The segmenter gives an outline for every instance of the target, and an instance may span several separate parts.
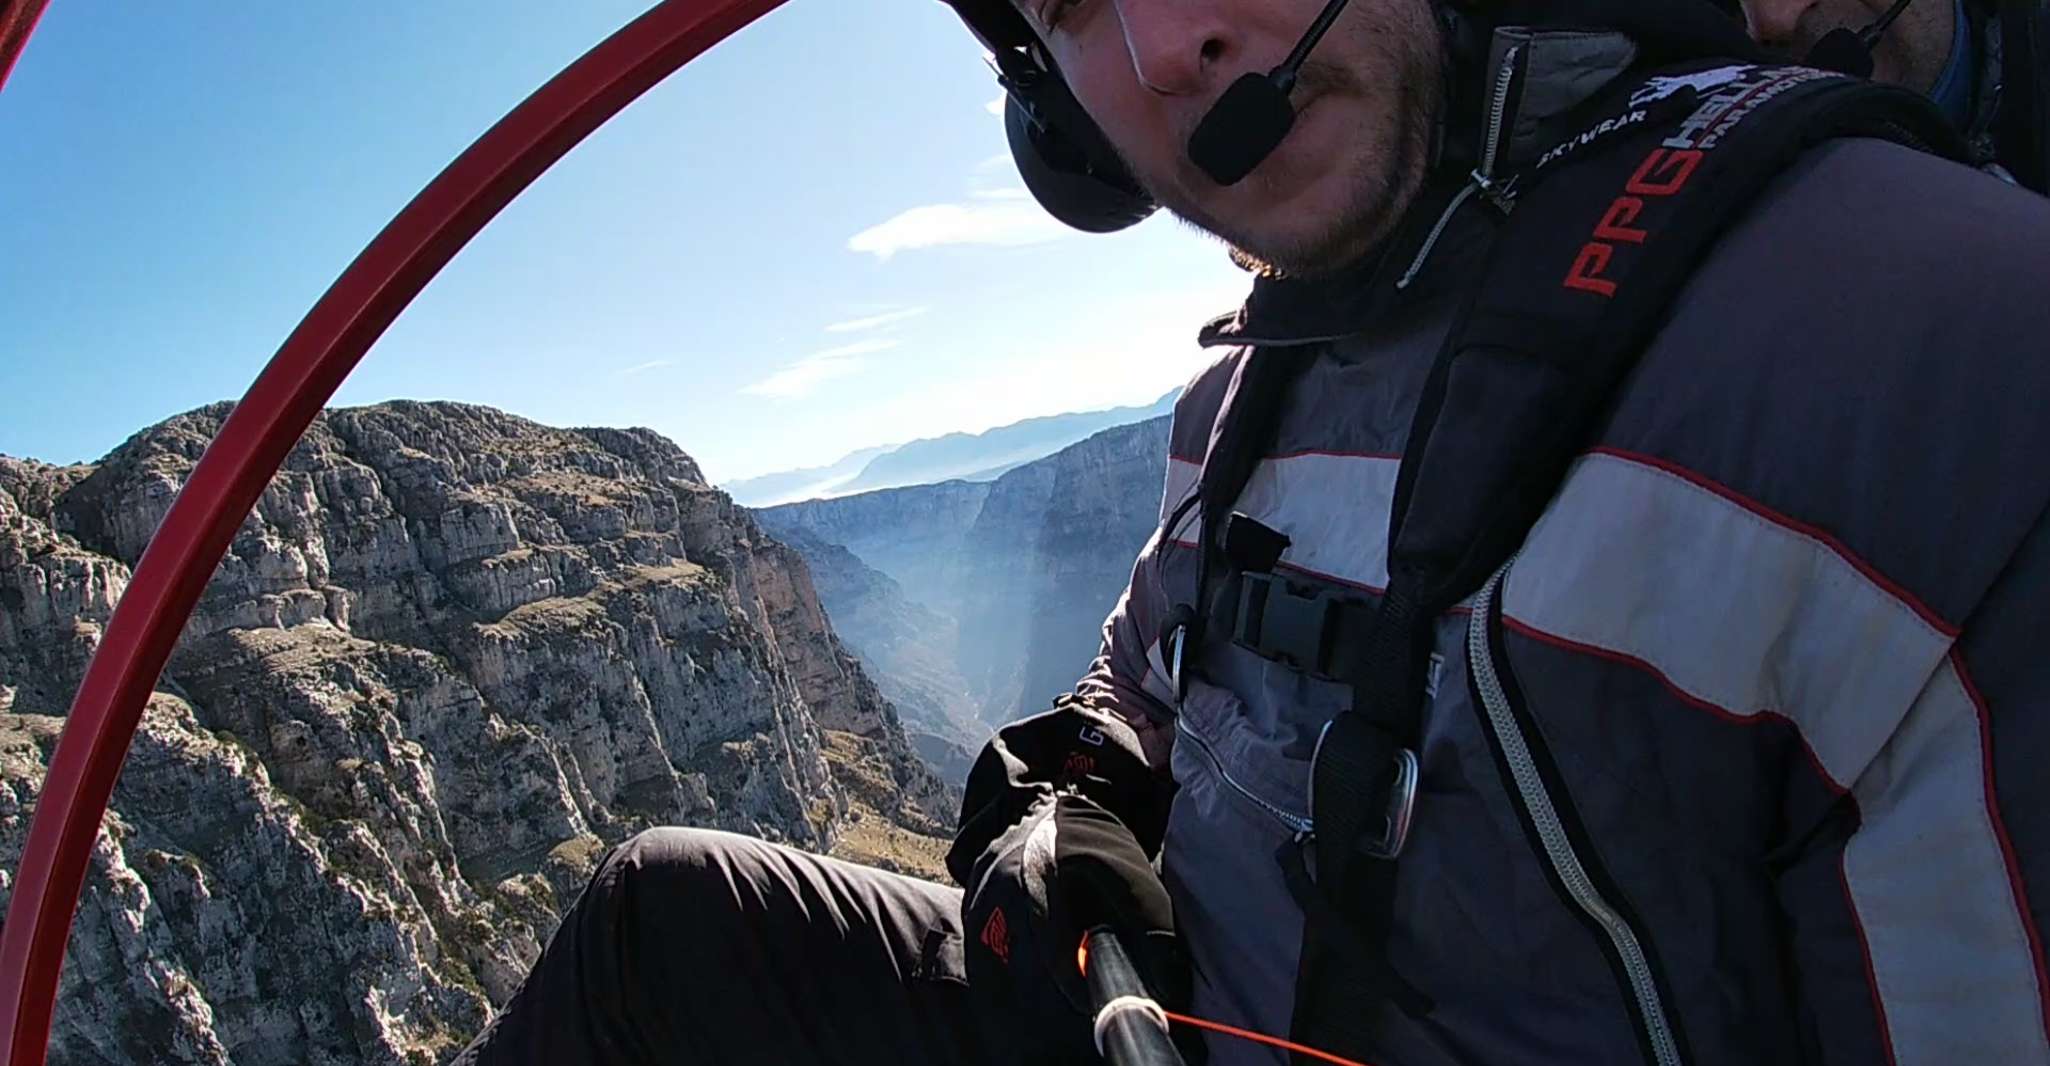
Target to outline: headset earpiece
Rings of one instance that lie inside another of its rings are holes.
[[[1111,233],[1137,224],[1155,212],[1157,204],[1141,189],[1090,122],[1079,137],[1069,135],[1067,128],[1036,116],[1014,96],[1006,100],[1004,120],[1011,153],[1025,185],[1041,206],[1062,223],[1088,233]]]
[[[1085,110],[1075,101],[1054,63],[1011,0],[946,0],[990,54],[1006,96],[1004,119],[1011,154],[1028,191],[1047,212],[1066,225],[1090,233],[1109,233],[1136,225],[1157,210],[1157,203],[1143,190]]]

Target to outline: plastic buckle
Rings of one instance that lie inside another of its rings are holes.
[[[1233,640],[1265,657],[1317,676],[1325,676],[1325,650],[1336,599],[1320,591],[1305,595],[1291,590],[1285,581],[1270,575],[1248,573],[1240,576],[1241,587]]]
[[[1381,837],[1366,844],[1365,849],[1369,855],[1382,859],[1394,859],[1399,856],[1405,846],[1412,822],[1420,774],[1418,758],[1412,749],[1404,748],[1395,753],[1396,777],[1390,792],[1384,831]]]

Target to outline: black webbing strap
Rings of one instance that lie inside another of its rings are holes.
[[[1294,1039],[1358,1058],[1372,1053],[1367,996],[1384,996],[1411,1010],[1427,1002],[1392,973],[1384,952],[1393,899],[1395,860],[1362,847],[1380,839],[1404,748],[1418,743],[1425,665],[1436,617],[1482,583],[1520,544],[1612,402],[1617,386],[1666,317],[1668,306],[1707,251],[1765,185],[1807,147],[1832,136],[1879,136],[1960,156],[1963,147],[1919,95],[1809,70],[1700,63],[1659,73],[1701,75],[1695,82],[1634,79],[1613,91],[1605,127],[1518,177],[1516,211],[1501,230],[1425,385],[1399,474],[1390,522],[1390,587],[1379,604],[1350,709],[1328,724],[1311,767],[1315,878],[1304,886],[1306,918],[1294,1018]],[[1697,96],[1694,108],[1682,107],[1650,117],[1650,97],[1667,86]]]
[[[1225,396],[1215,435],[1205,455],[1197,490],[1198,510],[1202,523],[1196,590],[1197,605],[1176,641],[1180,649],[1201,648],[1205,629],[1216,624],[1228,632],[1232,621],[1228,614],[1237,604],[1224,593],[1235,585],[1227,582],[1212,588],[1212,576],[1225,551],[1226,516],[1277,433],[1288,389],[1312,361],[1312,353],[1302,348],[1284,347],[1255,350],[1245,361],[1234,388]],[[1178,687],[1186,686],[1186,674],[1178,668],[1174,681]]]
[[[1955,134],[1926,100],[1909,91],[1795,67],[1747,67],[1707,93],[1672,126],[1622,125],[1618,131],[1519,179],[1518,208],[1490,251],[1463,316],[1451,332],[1424,387],[1398,478],[1390,537],[1390,566],[1422,575],[1422,600],[1435,613],[1477,588],[1522,540],[1611,402],[1617,386],[1666,318],[1671,301],[1715,241],[1767,183],[1810,146],[1834,136],[1874,136],[1964,154]]]
[[[1995,5],[2001,33],[2001,73],[2000,98],[1994,131],[1997,156],[2022,185],[2039,193],[2050,194],[2050,0],[1999,0]]]

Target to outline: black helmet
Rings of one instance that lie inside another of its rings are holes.
[[[1044,209],[1064,224],[1092,234],[1123,230],[1149,217],[1158,207],[1070,92],[1054,61],[1011,0],[945,0],[993,55],[1000,83],[1005,91],[1004,120],[1011,153],[1027,188]]]

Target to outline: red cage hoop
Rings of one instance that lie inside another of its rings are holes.
[[[73,702],[35,810],[0,938],[0,1025],[8,1034],[0,1066],[42,1066],[63,956],[94,838],[146,701],[202,590],[245,517],[300,435],[376,339],[446,263],[510,201],[590,132],[675,70],[775,7],[784,0],[665,0],[580,57],[487,131],[405,207],[348,267],[299,324],[234,409],[157,529],[112,617]],[[9,53],[22,45],[45,0],[27,0],[20,6],[0,4]]]

